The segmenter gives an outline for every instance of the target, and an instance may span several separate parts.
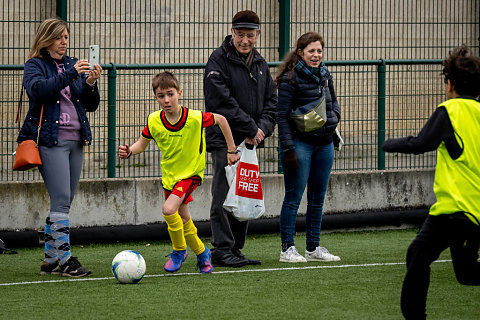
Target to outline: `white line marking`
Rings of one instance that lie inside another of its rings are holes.
[[[230,274],[237,273],[260,272],[282,271],[297,270],[327,269],[346,268],[370,267],[381,266],[386,266],[405,265],[405,262],[397,262],[395,263],[372,263],[370,264],[330,265],[295,267],[277,268],[255,269],[230,270],[224,271],[215,271],[211,274]],[[102,278],[80,278],[56,280],[22,282],[8,283],[0,283],[0,286],[10,286],[21,285],[38,284],[55,283],[68,282],[91,281],[113,280],[115,277],[104,277]],[[145,275],[145,278],[150,277],[158,277],[181,276],[198,276],[203,274],[197,273],[173,273],[170,274]],[[451,262],[453,260],[437,260],[435,263]]]

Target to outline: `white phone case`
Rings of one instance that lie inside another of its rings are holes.
[[[99,59],[99,45],[90,45],[89,48],[89,59],[90,69],[94,69],[94,65],[97,64],[99,65],[100,64]]]

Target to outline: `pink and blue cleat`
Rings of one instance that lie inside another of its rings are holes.
[[[173,250],[171,254],[167,255],[166,257],[170,256],[169,260],[165,263],[164,270],[168,272],[177,272],[181,267],[187,256],[187,250],[183,250],[179,251]]]
[[[213,271],[213,267],[210,260],[211,256],[211,251],[206,247],[205,246],[205,251],[197,256],[197,270],[199,269],[201,274],[202,273],[210,273]]]

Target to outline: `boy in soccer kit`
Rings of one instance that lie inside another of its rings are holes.
[[[161,166],[162,172],[162,182],[166,199],[162,209],[163,216],[167,224],[170,237],[172,242],[173,251],[163,269],[168,272],[174,272],[179,271],[187,255],[187,244],[197,256],[197,265],[201,273],[211,273],[213,269],[210,259],[211,253],[198,237],[196,228],[192,220],[187,204],[193,200],[191,193],[203,182],[203,172],[205,168],[205,139],[203,128],[218,125],[222,131],[226,140],[228,148],[227,160],[230,166],[239,160],[231,131],[227,121],[224,117],[218,114],[189,109],[177,104],[182,92],[175,76],[169,72],[163,72],[155,76],[152,81],[153,94],[162,109],[150,114],[145,127],[140,138],[131,146],[127,144],[119,146],[119,157],[123,159],[143,152],[151,140],[155,140],[162,154]]]
[[[480,285],[480,265],[478,252],[480,243],[480,145],[479,141],[480,131],[480,102],[477,100],[480,94],[480,60],[466,46],[454,49],[448,58],[442,62],[446,96],[448,100],[440,104],[416,137],[411,136],[403,138],[387,140],[382,147],[385,152],[397,152],[417,154],[437,149],[437,160],[434,184],[434,190],[437,201],[431,206],[428,216],[418,234],[409,247],[407,253],[407,270],[403,284],[401,299],[401,309],[405,319],[425,319],[427,294],[430,280],[430,264],[439,257],[441,252],[450,247],[453,267],[458,282],[465,285]]]

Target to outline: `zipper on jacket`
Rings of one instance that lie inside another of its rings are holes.
[[[255,82],[256,83],[257,83],[257,79],[255,78],[251,72],[249,72],[250,78],[254,80]]]

